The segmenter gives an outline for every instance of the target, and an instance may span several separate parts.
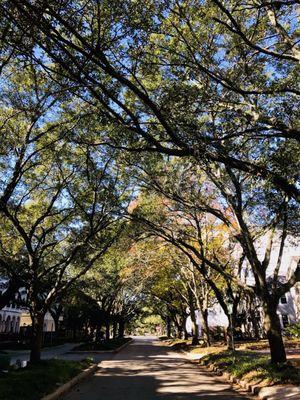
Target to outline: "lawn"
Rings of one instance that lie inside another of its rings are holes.
[[[118,338],[116,339],[110,339],[105,341],[99,342],[92,342],[84,343],[74,348],[73,351],[102,351],[115,350],[119,347],[131,340],[130,338]]]
[[[1,373],[0,378],[0,398],[7,400],[40,400],[43,396],[52,392],[59,386],[75,376],[90,365],[90,361],[86,360],[79,362],[53,359],[51,360],[44,360],[36,365],[17,370],[10,370],[6,373]]]
[[[234,358],[232,352],[228,351],[224,351],[219,353],[210,354],[202,358],[201,362],[205,364],[212,364],[218,367],[222,370],[225,370],[238,378],[246,379],[246,380],[259,383],[259,382],[263,382],[266,384],[278,384],[285,383],[300,384],[300,370],[290,365],[286,364],[279,366],[272,365],[268,356],[248,351],[236,351]]]

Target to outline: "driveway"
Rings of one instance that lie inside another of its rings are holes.
[[[231,385],[223,382],[222,379],[202,368],[186,360],[184,355],[175,353],[153,338],[135,338],[132,344],[119,353],[112,356],[110,360],[102,361],[100,370],[93,376],[74,388],[72,392],[65,396],[64,400],[152,400],[156,399],[165,400],[194,400],[198,399],[207,400],[234,400],[251,399],[245,393],[235,391]]]

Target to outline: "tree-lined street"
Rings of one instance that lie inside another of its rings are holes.
[[[292,350],[296,355],[300,344],[300,91],[299,87],[300,35],[298,0],[56,0],[1,0],[0,5],[0,353],[0,385],[0,391],[9,400],[19,400],[25,393],[29,400],[36,400],[63,384],[92,363],[91,359],[79,360],[93,354],[110,354],[128,341],[130,336],[155,334],[164,343],[204,357],[207,364],[212,363],[240,378],[264,385],[299,385],[300,371],[296,360],[286,359]],[[186,398],[204,396],[226,398],[228,392],[217,379],[183,362],[182,356],[169,354],[165,346],[141,340],[134,343],[121,355],[113,358],[93,380],[100,393],[101,385],[113,396],[121,394]]]

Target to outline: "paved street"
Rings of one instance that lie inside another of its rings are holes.
[[[234,390],[230,385],[223,382],[220,378],[200,367],[185,360],[184,356],[173,352],[167,347],[163,346],[154,338],[136,338],[132,344],[108,360],[101,362],[101,368],[95,375],[76,387],[63,400],[152,400],[156,399],[165,400],[193,400],[200,399],[211,400],[232,399],[236,400],[249,399],[246,394]]]

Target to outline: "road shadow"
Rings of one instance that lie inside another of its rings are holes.
[[[64,399],[67,400],[157,400],[195,400],[200,399],[221,400],[245,400],[246,397],[225,387],[216,380],[211,380],[206,384],[199,385],[193,378],[187,380],[186,373],[182,373],[182,378],[177,372],[176,377],[167,379],[164,375],[159,377],[144,374],[125,371],[121,368],[110,368],[109,370],[103,371],[73,390],[71,394]]]
[[[65,397],[65,400],[168,400],[195,400],[199,399],[220,400],[244,400],[250,397],[235,391],[232,387],[210,372],[186,360],[179,354],[174,353],[167,347],[156,342],[152,343],[136,341],[120,353],[116,355],[110,360],[101,362],[99,371],[92,377],[73,390],[71,394]]]

